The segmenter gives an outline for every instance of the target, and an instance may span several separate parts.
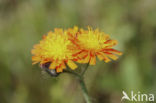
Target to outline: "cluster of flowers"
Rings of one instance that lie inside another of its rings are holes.
[[[67,66],[73,70],[77,68],[77,66],[75,63],[75,62],[80,63],[88,63],[91,65],[95,65],[96,63],[96,58],[97,58],[106,62],[106,63],[112,60],[114,60],[118,59],[118,56],[116,55],[122,55],[122,53],[112,48],[114,46],[118,43],[117,42],[116,40],[111,40],[109,36],[103,32],[100,32],[98,29],[92,30],[89,26],[87,30],[81,29],[77,28],[79,27],[74,27],[66,30],[61,30],[63,29],[57,28],[53,31],[55,32],[50,31],[47,35],[44,35],[42,40],[41,40],[39,44],[34,45],[34,46],[31,52],[32,52],[33,56],[32,57],[33,64],[40,63],[40,65],[44,65],[48,63],[49,66],[48,69],[52,69],[56,71],[58,73],[63,71]]]

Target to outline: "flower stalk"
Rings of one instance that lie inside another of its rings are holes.
[[[80,76],[80,74],[70,70],[71,69],[66,68],[68,69],[64,70],[65,73],[67,73],[71,74],[76,77],[78,77],[78,80],[81,87],[84,98],[86,102],[87,103],[92,103],[89,95],[88,92],[84,79],[84,77],[83,77],[89,66],[89,64],[86,65],[88,66],[86,66],[81,74]]]
[[[85,76],[84,75],[88,68],[89,67],[89,63],[87,63],[87,65],[81,74],[81,76]]]
[[[83,78],[80,78],[79,82],[83,93],[83,95],[85,99],[86,103],[92,103],[89,95],[88,96],[88,91]]]

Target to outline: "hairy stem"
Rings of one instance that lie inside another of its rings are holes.
[[[87,65],[83,72],[80,74],[77,73],[68,69],[63,71],[66,73],[67,73],[71,74],[76,77],[78,77],[79,82],[83,93],[84,98],[86,102],[87,103],[92,103],[90,98],[88,94],[88,91],[85,84],[83,76],[85,73],[89,65],[88,63]]]
[[[89,66],[89,62],[81,74],[81,76],[83,76],[87,70]]]
[[[83,95],[85,99],[86,103],[91,103],[90,97],[89,97],[87,89],[84,81],[83,78],[79,78],[79,82],[83,93]]]

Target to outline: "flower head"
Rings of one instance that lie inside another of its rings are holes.
[[[118,56],[116,55],[122,55],[122,53],[121,52],[114,49],[113,48],[117,43],[117,41],[115,40],[110,39],[109,35],[108,35],[103,32],[101,32],[97,29],[93,30],[89,27],[88,26],[88,30],[81,29],[77,29],[79,28],[75,26],[74,28],[70,28],[66,30],[63,31],[62,29],[55,29],[54,32],[48,32],[48,34],[43,36],[43,38],[40,42],[39,44],[34,45],[34,47],[32,50],[33,57],[32,58],[33,64],[40,63],[41,67],[47,67],[48,69],[52,69],[56,70],[57,73],[62,72],[66,67],[67,66],[73,69],[77,68],[77,65],[72,61],[76,61],[80,63],[88,63],[92,65],[95,65],[96,63],[96,58],[97,56],[100,60],[104,60],[106,63],[112,60],[114,60],[118,59]],[[47,65],[48,63],[48,67]]]
[[[45,63],[49,63],[50,61],[49,69],[54,69],[58,72],[62,72],[66,67],[66,64],[72,69],[78,68],[77,67],[72,60],[75,58],[72,55],[72,50],[70,49],[72,45],[71,41],[69,40],[67,35],[66,32],[61,29],[55,29],[55,31],[53,32],[49,32],[48,35],[44,35],[42,40],[41,40],[39,44],[34,45],[34,48],[32,50],[33,57],[32,58],[33,64],[40,62],[40,65],[44,65]]]
[[[105,60],[103,61],[108,62],[112,60],[110,59],[116,60],[118,58],[117,55],[122,55],[122,53],[112,48],[114,46],[118,43],[117,42],[116,40],[111,40],[109,36],[110,35],[105,34],[104,32],[100,32],[98,29],[94,30],[93,30],[89,27],[88,26],[88,30],[80,29],[81,30],[74,29],[73,29],[72,33],[75,30],[75,31],[79,31],[78,32],[74,34],[70,33],[68,33],[69,37],[73,44],[75,44],[74,48],[75,52],[74,56],[77,56],[77,62],[82,63],[90,63],[91,65],[95,65],[96,63],[96,56],[101,60]]]

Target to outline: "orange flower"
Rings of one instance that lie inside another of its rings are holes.
[[[32,50],[32,54],[33,54],[32,58],[33,64],[40,63],[41,66],[45,64],[50,62],[49,69],[55,69],[57,73],[58,72],[62,72],[66,67],[66,63],[71,69],[73,69],[77,68],[77,66],[72,60],[75,58],[72,56],[73,52],[72,49],[70,49],[73,44],[72,43],[68,38],[66,32],[61,29],[55,29],[55,31],[53,32],[49,32],[47,36],[45,34],[39,44],[34,45],[34,48]]]
[[[114,49],[113,48],[117,43],[117,41],[115,40],[110,39],[109,35],[105,34],[104,32],[100,32],[98,29],[94,30],[88,27],[88,30],[80,29],[77,28],[79,27],[73,27],[75,28],[70,28],[66,30],[63,31],[62,29],[55,29],[55,31],[53,32],[49,32],[48,35],[44,35],[42,40],[41,40],[39,44],[34,45],[34,47],[32,50],[32,54],[33,54],[32,58],[33,64],[40,63],[41,66],[44,67],[48,65],[48,68],[51,69],[56,70],[56,72],[62,72],[66,67],[67,64],[73,70],[77,68],[77,65],[72,61],[76,61],[80,63],[88,63],[91,65],[95,65],[96,63],[96,58],[97,56],[100,60],[104,60],[106,63],[112,60],[114,60],[118,59],[118,56],[116,55],[122,55],[122,53],[121,52]]]
[[[74,45],[72,48],[72,49],[76,52],[72,55],[77,57],[76,61],[80,63],[88,63],[88,61],[90,65],[95,65],[96,63],[96,55],[100,60],[104,60],[107,64],[107,62],[111,61],[111,59],[115,60],[119,58],[118,57],[117,55],[122,55],[122,53],[121,52],[111,48],[117,44],[117,41],[115,40],[111,40],[109,36],[103,32],[100,32],[97,28],[96,30],[92,30],[92,29],[88,27],[88,30],[80,29],[79,31],[77,27],[72,28],[74,29],[70,29],[70,31],[68,31],[69,38]]]

